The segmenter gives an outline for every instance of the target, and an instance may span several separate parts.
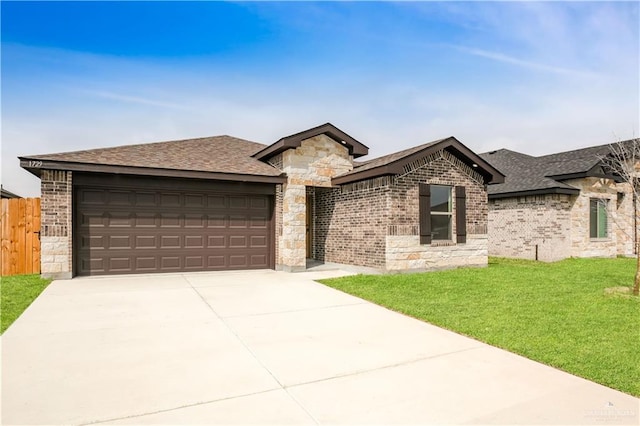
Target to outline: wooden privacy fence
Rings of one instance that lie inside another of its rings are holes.
[[[40,229],[41,223],[40,198],[14,198],[14,199],[1,199],[1,245],[0,276],[23,274],[35,274],[40,273]]]

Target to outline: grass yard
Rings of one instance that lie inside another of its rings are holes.
[[[529,261],[491,258],[489,268],[479,269],[470,268],[418,274],[382,275],[369,276],[361,275],[321,281],[326,285],[371,301],[394,310],[558,368],[571,373],[636,396],[640,396],[640,298],[621,294],[605,294],[605,289],[615,287],[631,287],[635,270],[635,259],[618,258],[614,259],[570,259],[552,264]]]
[[[15,275],[17,276],[0,277],[0,335],[12,324],[49,284],[52,280],[43,279],[38,275]]]

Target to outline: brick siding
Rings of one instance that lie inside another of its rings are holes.
[[[556,261],[570,256],[570,246],[571,210],[575,200],[574,196],[559,194],[547,194],[547,195],[519,197],[490,200],[489,205],[489,255],[495,256],[548,261]]]
[[[64,171],[42,170],[41,181],[41,271],[43,276],[55,278],[71,278],[72,267],[72,172]]]

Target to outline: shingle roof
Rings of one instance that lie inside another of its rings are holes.
[[[335,184],[348,183],[380,176],[398,174],[402,172],[404,166],[409,163],[439,150],[447,150],[481,174],[488,185],[503,181],[503,175],[486,161],[470,150],[454,137],[449,137],[420,145],[367,161],[354,162],[354,169],[331,180]]]
[[[578,189],[562,181],[566,179],[588,174],[601,163],[601,158],[611,153],[611,146],[608,144],[536,157],[504,149],[481,154],[481,157],[505,174],[505,182],[488,187],[489,196],[495,198],[509,194],[530,192],[541,193],[578,193]],[[623,141],[627,143],[631,141]]]
[[[436,144],[445,140],[445,139],[435,141],[431,142],[407,149],[366,161],[354,163],[354,169],[345,175],[351,174],[390,164],[395,162]]]
[[[263,149],[265,145],[225,135],[211,137],[142,144],[51,154],[26,156],[21,159],[119,166],[164,169],[267,176],[280,176],[282,171],[250,156],[256,152]]]

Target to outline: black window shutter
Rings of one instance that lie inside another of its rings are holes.
[[[419,223],[420,227],[420,244],[431,244],[431,231],[430,208],[430,185],[426,184],[419,184],[419,215],[420,219]]]
[[[466,243],[466,195],[464,186],[455,186],[456,206],[456,210],[455,214],[456,218],[456,227],[457,243]]]

